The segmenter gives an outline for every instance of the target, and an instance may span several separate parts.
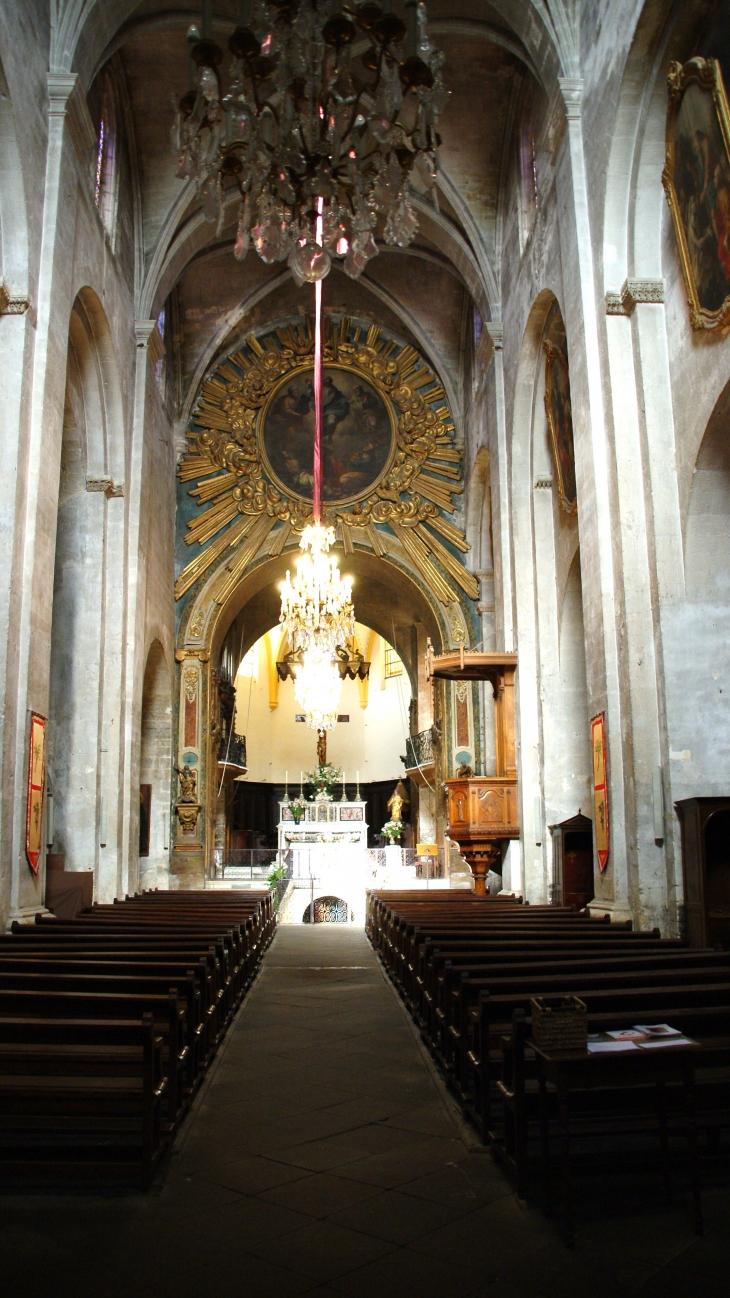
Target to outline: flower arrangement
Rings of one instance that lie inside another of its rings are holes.
[[[320,764],[313,770],[305,773],[305,780],[312,792],[313,798],[324,796],[331,799],[335,784],[340,780],[340,769],[329,763]]]
[[[394,844],[401,838],[403,830],[403,822],[400,820],[391,819],[384,824],[381,831],[382,835],[388,839],[390,845]]]
[[[295,823],[299,824],[304,814],[306,806],[306,801],[302,796],[298,796],[289,802],[290,808],[292,812]]]

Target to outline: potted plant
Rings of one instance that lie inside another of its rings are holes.
[[[298,796],[289,803],[295,823],[298,825],[304,816],[306,806],[306,802],[302,796]]]
[[[386,837],[390,846],[395,845],[401,838],[403,831],[403,822],[400,820],[391,819],[384,824],[381,831],[382,835]]]
[[[332,801],[334,788],[340,777],[340,769],[329,763],[320,763],[314,770],[306,772],[305,779],[312,792],[314,800],[323,801]]]

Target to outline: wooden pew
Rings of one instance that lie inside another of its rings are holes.
[[[68,1177],[106,1175],[135,1166],[146,1186],[161,1151],[182,1120],[195,1087],[253,977],[275,929],[276,917],[271,894],[146,894],[107,906],[94,906],[70,922],[39,916],[33,924],[15,924],[11,935],[0,935],[0,1171],[27,1163],[30,1179],[53,1173]],[[156,1063],[151,1067],[137,1028],[143,1018],[150,1031]],[[16,1118],[19,1135],[14,1141],[7,1134]],[[134,1152],[125,1163],[126,1145]],[[124,1038],[128,1028],[138,1037]]]
[[[30,1188],[56,1188],[60,1182],[131,1181],[142,1189],[148,1188],[163,1148],[162,1107],[169,1083],[162,1064],[162,1042],[155,1032],[151,1014],[138,1021],[56,1019],[0,1017],[0,1187],[12,1193],[21,1185]]]

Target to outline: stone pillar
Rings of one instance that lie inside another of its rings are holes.
[[[9,920],[34,914],[44,903],[44,864],[34,878],[25,858],[29,717],[31,710],[48,715],[50,646],[59,471],[73,258],[69,254],[76,226],[77,166],[85,166],[95,136],[77,74],[48,74],[48,136],[35,311],[35,335],[27,428],[18,458],[15,531],[19,543],[13,564],[12,584],[16,592],[14,618],[10,628],[9,657],[15,664],[15,679],[7,682],[3,792],[5,797],[3,871],[10,873]]]
[[[621,455],[616,457],[618,518],[621,535],[627,654],[628,695],[631,714],[631,759],[634,805],[636,876],[631,896],[635,919],[644,926],[659,924],[664,934],[677,932],[677,845],[671,835],[655,836],[653,775],[657,767],[668,767],[668,746],[662,740],[662,608],[676,599],[684,586],[681,526],[664,311],[664,280],[626,279],[620,292],[606,293],[608,359],[615,428],[620,427]],[[653,543],[658,534],[662,544]]]
[[[480,615],[482,632],[481,647],[483,651],[493,651],[496,645],[495,606],[495,586],[494,569],[478,569],[475,574],[480,582],[480,599],[477,605],[477,611]],[[482,747],[483,775],[496,775],[494,709],[493,689],[483,681],[479,683],[480,709],[482,728]]]
[[[487,322],[484,327],[492,341],[495,390],[496,424],[496,456],[492,456],[492,466],[496,458],[497,472],[490,475],[492,490],[492,512],[497,540],[495,566],[498,574],[499,606],[497,611],[495,604],[495,630],[498,637],[501,631],[502,644],[498,647],[507,651],[514,650],[512,557],[510,540],[511,522],[509,472],[505,400],[503,356],[503,325],[499,322]]]
[[[613,525],[615,510],[615,477],[613,457],[606,426],[596,298],[596,289],[583,142],[581,109],[583,86],[581,79],[561,78],[559,82],[566,115],[566,136],[557,161],[560,234],[563,265],[575,269],[566,279],[564,310],[570,363],[586,647],[586,667],[590,714],[605,712],[608,748],[611,849],[607,871],[600,876],[596,865],[596,897],[602,908],[622,918],[631,915],[630,896],[636,882],[636,859],[630,832],[633,808],[633,793],[626,761],[627,711],[621,688],[620,637],[624,617],[618,571],[618,544]]]

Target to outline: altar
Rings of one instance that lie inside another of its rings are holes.
[[[306,804],[300,820],[296,821],[289,801],[279,802],[278,845],[280,853],[291,852],[293,878],[308,878],[319,875],[322,869],[343,863],[348,858],[361,860],[367,848],[367,824],[365,820],[365,801],[331,801],[323,799]]]

